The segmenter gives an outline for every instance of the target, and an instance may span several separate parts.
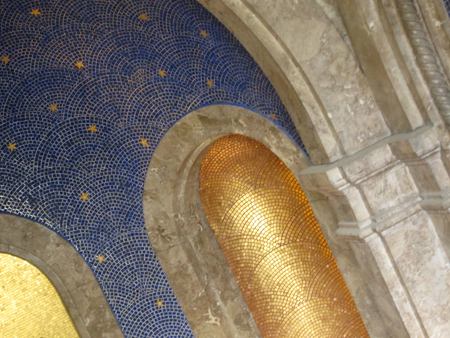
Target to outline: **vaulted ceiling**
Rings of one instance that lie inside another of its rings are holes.
[[[33,1],[29,2],[14,0],[0,3],[0,211],[25,217],[44,224],[62,236],[75,247],[92,268],[126,337],[193,337],[192,332],[178,304],[150,245],[145,228],[142,209],[142,193],[145,175],[153,152],[166,131],[180,118],[199,107],[220,103],[243,106],[264,116],[288,134],[301,147],[301,141],[287,113],[269,81],[242,46],[215,18],[194,0],[166,0],[144,1],[108,0]]]

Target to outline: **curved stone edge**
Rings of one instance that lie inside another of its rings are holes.
[[[202,157],[209,147],[216,139],[229,134],[241,134],[252,138],[262,143],[283,159],[293,172],[298,172],[309,166],[307,157],[303,155],[300,148],[271,121],[242,107],[227,105],[215,105],[198,109],[184,117],[171,128],[160,142],[152,158],[145,181],[143,207],[146,226],[152,246],[196,337],[235,338],[261,337],[249,310],[216,239],[206,219],[199,194],[199,173]]]
[[[45,226],[21,217],[7,214],[0,214],[0,252],[10,254],[26,260],[43,272],[52,283],[60,296],[81,338],[120,338],[124,336],[104,295],[89,266],[79,254],[69,243],[56,233]]]
[[[174,292],[196,337],[235,338],[261,337],[259,333],[224,256],[206,219],[200,198],[199,187],[199,172],[202,158],[213,142],[220,137],[231,134],[241,134],[261,142],[279,157],[287,166],[300,182],[301,172],[311,167],[309,163],[298,147],[269,120],[241,107],[217,105],[202,108],[189,114],[176,123],[166,134],[156,149],[148,169],[144,189],[143,206],[145,223],[151,243]],[[372,337],[388,337],[386,325],[380,315],[383,308],[379,309],[373,295],[380,294],[372,291],[364,277],[365,266],[360,266],[349,243],[341,240],[336,236],[337,224],[333,210],[326,197],[311,191],[305,190],[324,234]]]
[[[420,11],[425,26],[429,34],[430,41],[433,42],[434,50],[439,59],[443,71],[448,80],[450,73],[450,21],[449,14],[446,9],[444,0],[416,0],[417,7]]]
[[[391,131],[386,123],[385,118],[362,71],[350,50],[333,24],[315,0],[285,1],[198,0],[201,4],[226,26],[249,52],[267,76],[280,96],[301,136],[313,164],[323,164],[336,161],[359,151],[390,135]]]

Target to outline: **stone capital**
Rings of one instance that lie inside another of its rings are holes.
[[[302,171],[299,175],[302,187],[307,191],[318,193],[326,196],[336,211],[339,227],[337,231],[338,235],[355,239],[363,239],[375,232],[383,231],[423,209],[448,209],[448,191],[450,180],[447,173],[445,157],[433,128],[429,126],[425,126],[413,131],[388,137],[368,148],[351,156],[327,165],[314,166]]]

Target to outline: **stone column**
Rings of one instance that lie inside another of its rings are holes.
[[[337,230],[332,232],[324,230],[330,243],[342,241],[349,242],[357,261],[357,268],[373,296],[378,310],[382,315],[392,337],[450,337],[450,263],[448,253],[448,232],[443,231],[448,224],[449,214],[448,194],[450,181],[445,153],[441,149],[434,128],[425,126],[415,131],[389,137],[354,155],[329,165],[313,166],[300,173],[300,183],[308,194],[326,196],[329,206],[337,217]],[[362,306],[358,292],[352,280],[346,280],[358,306]],[[315,202],[310,200],[320,224],[322,210],[316,211]],[[338,262],[343,259],[341,253],[331,246]]]

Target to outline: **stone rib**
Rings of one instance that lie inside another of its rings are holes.
[[[397,0],[397,7],[407,35],[411,44],[417,60],[418,65],[423,74],[430,89],[433,98],[447,126],[450,126],[450,89],[448,84],[439,64],[437,57],[434,52],[429,41],[416,6],[413,0]]]

